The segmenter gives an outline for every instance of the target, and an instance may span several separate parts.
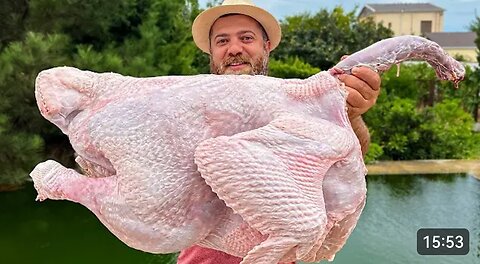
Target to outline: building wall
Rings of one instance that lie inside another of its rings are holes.
[[[395,36],[412,34],[415,35],[421,35],[421,21],[432,21],[432,32],[439,32],[443,31],[443,14],[440,12],[431,12],[427,13],[393,13],[373,14],[374,21],[378,23],[382,22],[385,27],[390,27],[394,33]]]
[[[474,48],[447,48],[449,47],[443,49],[451,56],[454,57],[457,55],[460,55],[464,57],[464,59],[468,62],[477,62],[477,54],[478,50]]]
[[[420,13],[412,12],[399,12],[397,13],[375,13],[368,15],[373,18],[376,23],[383,23],[384,27],[389,27],[393,31],[395,36],[414,34],[415,35],[421,35],[421,21],[432,21],[432,32],[443,32],[444,22],[443,12],[424,12]],[[478,50],[476,47],[456,48],[443,47],[448,54],[454,57],[457,55],[463,56],[466,61],[472,63],[477,63],[477,56]]]

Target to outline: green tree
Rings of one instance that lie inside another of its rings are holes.
[[[272,54],[275,59],[284,60],[290,57],[297,57],[315,67],[325,70],[331,67],[338,62],[343,55],[350,54],[384,38],[392,36],[392,31],[379,24],[375,24],[372,19],[360,20],[355,15],[355,10],[347,13],[340,7],[336,7],[330,12],[324,8],[314,15],[305,14],[287,17],[281,24],[282,30],[282,42],[279,46]]]
[[[10,42],[22,39],[23,35],[25,31],[25,21],[27,16],[28,10],[28,0],[4,0],[0,2],[0,51]]]
[[[96,71],[114,71],[125,75],[142,76],[176,75],[183,74],[194,74],[198,71],[192,66],[195,56],[196,48],[192,41],[190,30],[191,23],[185,22],[191,20],[198,11],[196,5],[189,4],[192,1],[178,1],[154,0],[138,25],[136,33],[125,37],[122,43],[110,43],[100,50],[96,50],[94,45],[90,44],[78,45],[74,60],[74,66],[81,68],[87,68]]]
[[[59,160],[66,156],[71,156],[72,152],[64,148],[68,143],[67,139],[50,124],[40,116],[34,97],[33,88],[35,78],[39,70],[53,66],[63,65],[68,61],[64,51],[68,49],[69,41],[65,36],[59,35],[46,36],[29,32],[23,42],[13,42],[0,53],[0,65],[4,65],[0,70],[0,127],[0,171],[0,184],[16,184],[24,182],[35,164],[41,159],[55,155]]]
[[[433,69],[427,63],[415,63],[401,66],[400,76],[396,76],[397,72],[393,69],[385,73],[382,77],[382,91],[377,101],[377,105],[364,115],[372,136],[372,144],[375,148],[371,156],[384,160],[426,159],[445,158],[468,158],[479,154],[478,147],[479,137],[472,130],[474,122],[470,110],[472,93],[478,84],[472,79],[471,69],[467,66],[466,80],[460,84],[459,89],[455,89],[451,83],[437,80]]]
[[[13,129],[11,122],[6,115],[0,114],[0,145],[3,149],[0,153],[0,166],[2,170],[0,174],[0,192],[3,186],[15,186],[23,183],[29,171],[34,167],[30,167],[41,160],[41,151],[43,144],[43,140],[39,135],[33,134],[29,134],[25,132],[18,132]]]
[[[448,99],[458,99],[461,103],[466,112],[470,113],[470,114],[476,122],[480,122],[480,118],[478,115],[480,104],[480,71],[478,68],[474,69],[467,65],[466,70],[465,78],[459,85],[458,89],[452,89],[451,83],[447,82],[439,82],[438,89],[438,93],[441,100],[443,98]]]
[[[181,74],[191,74],[197,72],[192,63],[196,55],[196,49],[191,38],[190,28],[191,22],[199,12],[197,0],[174,1],[166,0],[146,0],[113,2],[103,1],[69,1],[69,5],[57,0],[31,0],[26,25],[26,33],[23,39],[9,43],[0,53],[0,127],[2,139],[0,143],[0,170],[10,172],[0,177],[0,183],[13,182],[18,183],[28,179],[28,174],[39,159],[55,159],[67,166],[73,166],[73,152],[67,138],[60,130],[40,116],[34,96],[34,79],[41,70],[57,66],[67,65],[97,71],[114,71],[124,74],[138,76],[149,76]]]
[[[475,40],[475,44],[477,45],[477,49],[480,50],[480,17],[478,16],[476,16],[475,20],[471,22],[470,29],[474,32],[475,32],[477,36]],[[480,53],[477,53],[477,61],[480,62]]]
[[[467,65],[465,67],[466,71],[464,80],[459,85],[457,90],[451,82],[440,80],[436,77],[434,69],[426,63],[414,62],[401,65],[398,77],[395,67],[382,75],[382,92],[381,96],[408,98],[418,101],[417,106],[421,107],[426,106],[432,106],[446,99],[455,98],[460,100],[463,108],[475,118],[480,100],[478,95],[480,88],[480,71]]]
[[[162,0],[124,0],[115,2],[103,1],[87,1],[73,0],[70,5],[65,5],[64,1],[52,0],[33,0],[31,4],[31,16],[29,20],[30,29],[36,32],[50,33],[55,32],[67,35],[72,41],[72,52],[75,56],[71,65],[96,71],[114,71],[124,74],[139,76],[186,74],[198,73],[192,66],[195,55],[195,47],[192,41],[190,30],[191,22],[199,11],[198,2],[193,0],[176,1]],[[41,23],[46,17],[48,22]]]
[[[472,106],[472,110],[474,115],[474,119],[478,122],[480,122],[480,73],[480,69],[478,66],[474,73],[473,74],[476,82],[477,83],[475,92],[474,97],[474,102]],[[476,33],[476,37],[475,42],[477,46],[477,50],[480,50],[480,17],[476,16],[475,20],[471,23],[470,29],[474,32]],[[477,62],[479,62],[480,64],[480,52],[477,52]]]
[[[399,160],[412,159],[415,154],[411,153],[418,150],[410,148],[421,138],[418,130],[422,121],[421,115],[417,110],[416,101],[411,99],[405,98],[394,97],[385,99],[365,114],[365,119],[369,127],[372,142],[377,146],[376,152],[381,154],[378,157],[383,160]]]
[[[435,90],[439,82],[436,77],[434,69],[428,63],[416,63],[406,64],[397,65],[398,69],[394,67],[382,75],[382,93],[390,97],[408,98],[418,102],[418,106],[428,105],[432,105],[436,95]],[[446,83],[449,84],[452,89],[451,83]]]
[[[423,121],[419,129],[421,136],[419,142],[411,148],[422,150],[422,155],[417,154],[416,158],[425,159],[457,159],[474,157],[480,154],[479,150],[480,134],[475,134],[472,129],[473,125],[473,119],[471,115],[463,110],[459,99],[446,99],[432,107],[426,108],[423,112]]]
[[[269,63],[269,75],[274,77],[283,78],[299,78],[304,79],[309,77],[319,72],[320,70],[319,68],[313,67],[307,63],[304,62],[297,57],[293,58],[289,57],[284,60],[280,61],[279,60],[271,59]]]
[[[99,49],[112,42],[120,42],[127,36],[137,33],[137,27],[141,22],[141,16],[144,15],[149,7],[149,0],[125,0],[111,1],[91,0],[87,1],[75,0],[69,0],[67,5],[66,1],[59,0],[29,0],[30,12],[28,18],[28,30],[36,32],[47,33],[63,33],[69,36],[72,40],[72,44],[89,44],[94,46]]]
[[[480,140],[480,134],[476,134],[472,131],[473,119],[468,113],[463,110],[459,100],[447,99],[434,105],[423,108],[417,108],[415,100],[394,97],[374,108],[365,115],[369,126],[377,158],[384,160],[436,159],[447,159],[470,158],[478,156],[480,148],[478,144]]]

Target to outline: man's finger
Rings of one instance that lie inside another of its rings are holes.
[[[339,75],[338,79],[344,83],[347,88],[350,88],[349,91],[351,90],[355,91],[358,95],[358,96],[362,98],[363,96],[363,100],[369,100],[376,96],[377,91],[374,90],[369,86],[370,85],[358,77],[347,74],[341,74],[343,75]],[[355,87],[355,89],[353,88],[351,87]]]
[[[380,87],[381,79],[378,73],[367,67],[363,67],[359,66],[361,67],[354,67],[352,70],[352,74],[365,82],[372,88],[370,89],[378,90]]]
[[[347,98],[347,112],[349,117],[352,118],[359,116],[365,112],[363,109],[356,106],[352,105],[350,101],[356,101],[355,99]],[[356,102],[358,105],[358,101]],[[354,103],[355,105],[355,102],[353,102]],[[352,98],[354,98],[353,96]]]
[[[368,101],[364,99],[364,97],[356,90],[352,88],[348,87],[346,87],[348,94],[347,100],[348,104],[355,108],[364,108],[368,106]]]

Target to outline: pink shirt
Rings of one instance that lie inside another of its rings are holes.
[[[239,264],[242,259],[231,255],[229,255],[223,252],[198,246],[193,246],[182,251],[178,257],[177,264]],[[287,264],[295,264],[293,261]]]

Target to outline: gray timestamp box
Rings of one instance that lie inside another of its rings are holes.
[[[417,231],[417,250],[418,254],[423,255],[465,255],[469,253],[469,230],[464,228],[422,228]]]

